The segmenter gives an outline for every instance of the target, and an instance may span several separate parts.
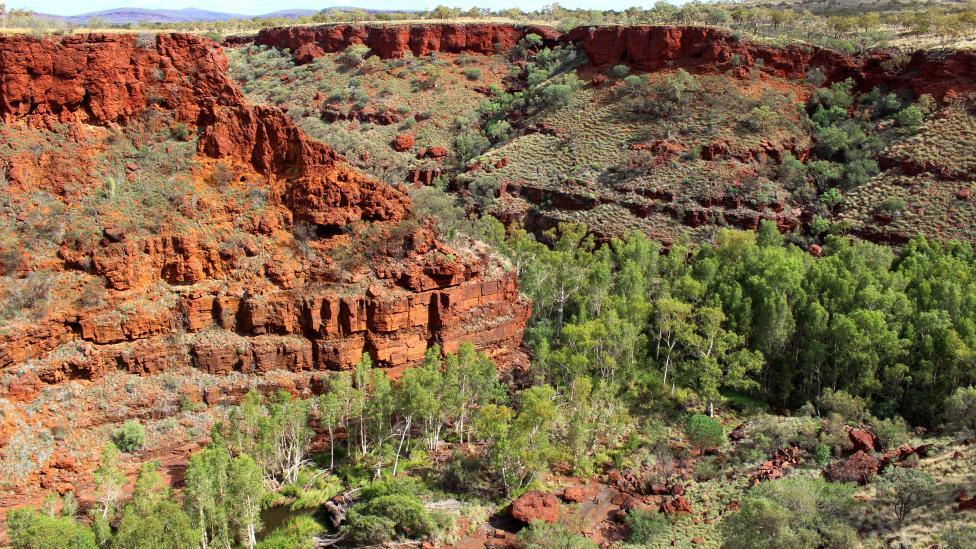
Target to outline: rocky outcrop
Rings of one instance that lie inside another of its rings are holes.
[[[537,26],[518,26],[502,24],[469,24],[371,25],[334,24],[309,27],[293,26],[261,29],[253,39],[254,44],[292,50],[298,63],[307,62],[322,54],[339,52],[355,44],[366,45],[375,54],[382,58],[398,58],[409,52],[416,56],[425,56],[435,52],[454,53],[472,53],[489,55],[509,50],[528,33],[535,33],[552,43],[560,36],[559,32],[549,27]],[[225,43],[229,46],[248,42],[241,39],[235,39]],[[307,45],[314,45],[315,49],[309,50]]]
[[[749,474],[749,478],[754,486],[764,481],[774,480],[786,476],[788,469],[792,468],[800,463],[800,449],[796,447],[786,447],[788,448],[777,449],[771,459],[762,463],[756,470]]]
[[[873,452],[882,450],[882,444],[880,439],[873,433],[865,429],[852,428],[848,430],[848,437],[853,447],[854,451]]]
[[[226,74],[227,60],[213,41],[190,35],[161,35],[149,46],[132,35],[91,35],[39,39],[0,35],[0,116],[6,123],[49,127],[66,122],[94,125],[124,124],[149,109],[173,114],[173,120],[195,127],[204,164],[215,160],[265,177],[275,198],[272,209],[253,224],[256,234],[277,234],[303,222],[313,226],[324,247],[333,235],[369,229],[394,250],[365,253],[365,273],[345,282],[330,282],[331,260],[296,265],[280,256],[270,256],[248,282],[227,286],[219,284],[185,294],[181,302],[119,315],[116,306],[76,311],[3,331],[0,347],[0,368],[42,356],[72,338],[95,345],[84,365],[52,368],[83,377],[96,377],[108,367],[151,373],[183,361],[210,372],[259,372],[279,368],[295,371],[350,367],[365,350],[382,366],[403,366],[418,361],[433,343],[451,352],[467,341],[498,358],[519,348],[529,305],[518,293],[516,277],[483,249],[462,252],[441,244],[427,224],[405,233],[397,228],[413,218],[407,194],[357,172],[327,146],[307,138],[279,108],[249,105]],[[230,268],[260,250],[223,248],[196,233],[182,233],[162,228],[159,235],[135,238],[112,226],[99,243],[81,245],[66,243],[58,254],[66,269],[85,270],[103,278],[107,287],[118,292],[137,291],[159,280],[179,287],[224,280]],[[510,38],[482,29],[460,35],[444,34],[436,47],[486,48],[495,43],[507,44]],[[192,333],[220,329],[223,340],[195,338],[167,349],[161,339],[177,330]],[[377,45],[398,40],[383,31]]]
[[[513,518],[525,524],[531,524],[532,522],[539,521],[553,523],[559,519],[560,511],[560,503],[558,498],[554,494],[535,491],[531,491],[524,494],[514,501],[511,506],[510,511]]]
[[[919,51],[906,58],[903,53],[892,50],[876,51],[860,56],[853,56],[806,44],[776,46],[745,41],[730,31],[711,27],[679,26],[623,26],[579,27],[564,34],[550,27],[492,24],[360,25],[337,24],[308,27],[295,26],[263,29],[253,38],[233,37],[224,43],[229,46],[253,43],[292,51],[297,62],[307,62],[325,53],[339,52],[354,44],[364,44],[382,58],[400,57],[408,52],[421,57],[433,52],[491,54],[509,49],[530,32],[541,36],[546,44],[578,43],[594,65],[603,66],[625,63],[640,71],[683,68],[698,72],[736,71],[744,75],[752,68],[776,77],[803,79],[812,68],[823,71],[829,82],[853,78],[861,89],[868,90],[876,86],[911,90],[915,95],[930,94],[941,100],[948,95],[976,91],[976,53],[967,50],[945,51]]]
[[[832,464],[825,469],[823,473],[828,480],[835,482],[855,482],[862,485],[868,484],[878,473],[881,467],[881,461],[864,451],[858,451],[851,456],[845,459]]]
[[[243,104],[243,97],[226,76],[227,60],[214,43],[206,39],[184,34],[158,35],[154,45],[137,44],[136,35],[113,35],[91,34],[37,39],[23,35],[0,34],[0,116],[4,121],[25,120],[33,125],[80,120],[96,124],[123,123],[151,105],[174,112],[182,122],[207,123],[208,107],[219,104]]]
[[[609,26],[605,27],[579,27],[562,36],[560,40],[580,43],[591,62],[597,65],[627,64],[641,71],[653,71],[669,68],[681,68],[703,72],[757,69],[772,76],[802,80],[811,69],[823,71],[829,82],[852,78],[864,90],[883,85],[893,89],[909,88],[915,95],[930,94],[940,100],[951,94],[976,90],[976,53],[967,50],[945,51],[918,51],[906,59],[897,51],[875,51],[862,56],[851,56],[811,45],[799,44],[782,47],[743,41],[730,31],[707,27],[657,26]]]

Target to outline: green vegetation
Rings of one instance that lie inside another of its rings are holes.
[[[558,387],[580,376],[598,376],[605,382],[637,394],[672,385],[694,389],[706,411],[719,397],[719,388],[743,389],[775,406],[796,406],[817,401],[826,413],[836,413],[846,420],[857,420],[866,409],[883,418],[899,414],[912,422],[931,425],[941,420],[943,401],[958,387],[947,380],[969,384],[968,350],[974,343],[967,318],[976,313],[938,296],[971,292],[972,249],[916,239],[896,255],[890,248],[828,236],[823,259],[815,260],[793,245],[786,245],[773,224],[764,222],[758,234],[721,230],[714,244],[692,248],[675,245],[667,256],[643,236],[633,234],[598,248],[582,228],[565,225],[547,235],[555,244],[551,249],[516,231],[503,249],[520,269],[524,290],[534,299],[533,324],[527,336],[536,349],[538,366]],[[917,335],[924,325],[928,337],[945,341],[945,345],[922,344]],[[614,333],[614,346],[599,345],[602,333]],[[927,292],[930,283],[941,285],[949,294]],[[637,366],[653,363],[656,371]]]
[[[655,511],[639,510],[631,510],[628,514],[626,520],[628,531],[627,541],[634,544],[638,544],[646,546],[653,542],[661,539],[667,536],[671,532],[671,527],[666,518],[660,513]]]
[[[769,482],[752,489],[741,504],[741,511],[732,515],[721,524],[725,539],[723,549],[769,549],[785,547],[855,547],[859,544],[856,531],[850,524],[850,510],[854,503],[853,495],[855,487],[850,485],[829,483],[821,479],[805,479],[795,478]]]
[[[595,549],[599,546],[580,534],[570,531],[566,526],[559,524],[549,524],[542,522],[535,522],[519,532],[518,541],[520,549]]]
[[[904,522],[909,513],[914,510],[929,504],[933,495],[934,481],[930,475],[915,469],[896,467],[890,467],[881,477],[878,482],[877,488],[879,496],[891,507],[899,522]]]
[[[112,440],[116,447],[123,452],[134,452],[142,448],[145,442],[145,432],[143,426],[137,420],[128,420],[123,424],[121,428],[113,433]]]
[[[18,549],[55,549],[67,547],[74,549],[94,549],[98,547],[94,534],[70,516],[53,516],[41,513],[29,508],[9,510],[7,517],[8,533],[11,545]]]
[[[693,447],[698,449],[715,448],[721,445],[724,440],[724,436],[721,426],[716,420],[700,414],[696,414],[689,417],[686,429],[686,433],[689,441]]]

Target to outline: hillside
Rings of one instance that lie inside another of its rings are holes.
[[[701,25],[586,25],[563,31],[548,26],[482,23],[344,24],[272,27],[215,42],[192,34],[0,35],[0,504],[6,541],[20,548],[364,547],[562,549],[629,548],[967,548],[976,540],[976,207],[976,52],[961,49],[839,51],[802,42],[749,39],[739,32]]]

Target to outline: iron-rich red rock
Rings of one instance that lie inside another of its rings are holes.
[[[527,524],[537,521],[552,523],[558,520],[560,512],[560,504],[558,499],[554,495],[537,491],[531,491],[522,495],[512,503],[510,511],[513,518]]]
[[[823,472],[825,477],[830,481],[847,482],[855,482],[862,485],[869,483],[874,476],[878,473],[881,467],[881,461],[862,450],[845,459],[837,462],[828,466]]]
[[[851,428],[848,432],[848,436],[853,446],[854,451],[873,452],[882,450],[882,444],[880,439],[873,433],[864,429]]]

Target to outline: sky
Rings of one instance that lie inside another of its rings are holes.
[[[340,0],[330,4],[298,0],[0,0],[10,8],[30,9],[36,12],[60,15],[74,15],[122,7],[181,9],[191,7],[222,12],[256,15],[292,8],[321,9],[336,5],[388,10],[407,9],[423,10],[433,8],[440,4],[467,8],[475,5],[486,8],[503,9],[515,7],[531,10],[550,4],[552,0],[386,0]],[[632,5],[651,6],[654,0],[565,0],[557,3],[567,8],[624,9]],[[684,0],[669,0],[673,4],[680,4]]]

